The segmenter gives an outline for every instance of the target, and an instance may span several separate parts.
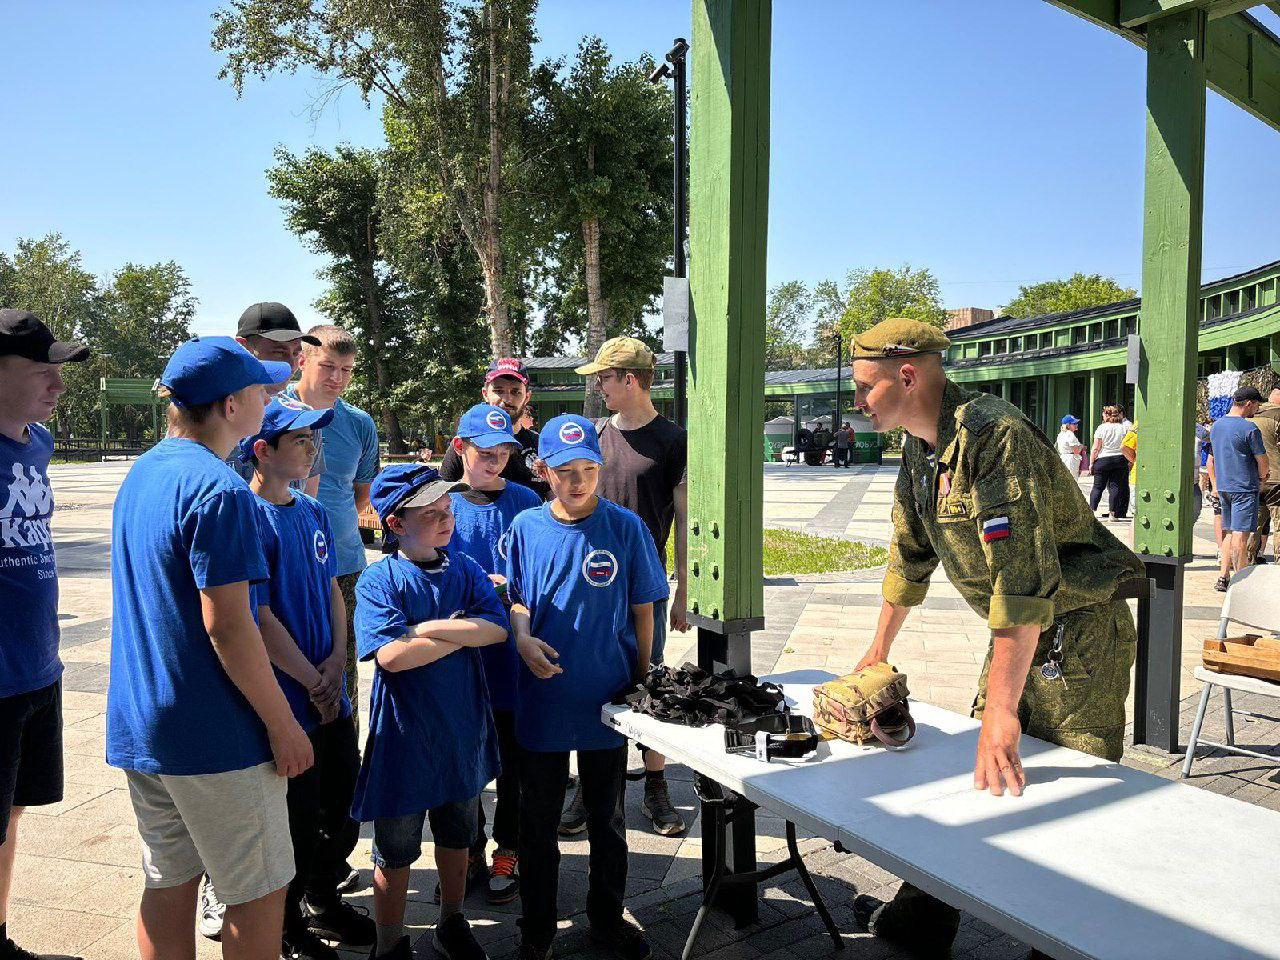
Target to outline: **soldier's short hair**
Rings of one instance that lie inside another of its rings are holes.
[[[316,338],[320,341],[320,346],[316,346],[304,343],[303,353],[310,354],[317,350],[325,350],[339,356],[354,356],[359,351],[355,340],[347,330],[337,325],[318,325],[308,329],[307,334]]]

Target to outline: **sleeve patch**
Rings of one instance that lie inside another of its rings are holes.
[[[989,519],[984,522],[982,530],[982,538],[984,542],[991,542],[1008,538],[1010,534],[1010,524],[1007,516],[997,516]]]

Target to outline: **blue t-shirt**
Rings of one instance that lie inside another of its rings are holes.
[[[1217,420],[1211,428],[1210,437],[1217,491],[1224,493],[1258,492],[1260,488],[1256,457],[1265,455],[1265,448],[1260,431],[1253,423],[1243,417],[1228,415]]]
[[[352,818],[361,822],[422,812],[447,803],[475,798],[499,772],[498,749],[479,649],[464,647],[432,663],[396,673],[375,667],[368,717],[369,729],[353,802]],[[401,639],[412,625],[433,619],[480,618],[508,628],[507,616],[491,582],[479,565],[464,555],[442,551],[440,561],[427,567],[393,553],[368,567],[357,582],[355,625],[359,659],[372,660],[383,645]]]
[[[477,562],[486,574],[505,574],[505,552],[501,540],[517,514],[524,510],[541,505],[542,498],[530,488],[508,481],[495,502],[479,504],[470,502],[463,493],[451,493],[455,523],[455,529],[449,545],[453,551],[463,553]],[[505,642],[480,648],[492,706],[497,710],[509,711],[515,708],[515,683],[519,660],[513,640],[510,636]]]
[[[327,511],[334,535],[337,577],[360,572],[366,565],[364,545],[360,537],[353,483],[371,483],[380,469],[378,438],[376,426],[371,416],[364,411],[339,399],[334,403],[334,419],[320,431],[326,471],[321,475],[318,490],[318,498]],[[285,394],[298,400],[293,387]]]
[[[331,529],[324,509],[318,501],[301,493],[296,493],[292,505],[282,506],[256,497],[258,528],[270,579],[254,586],[254,603],[267,606],[288,631],[300,650],[313,665],[318,666],[333,652],[333,629],[330,604],[334,562]],[[277,668],[276,675],[295,716],[303,728],[310,731],[319,724],[319,711],[312,705],[307,689]],[[341,717],[350,716],[352,708],[343,687]]]
[[[4,609],[5,627],[0,632],[0,697],[14,696],[47,687],[59,679],[63,668],[59,658],[58,585],[54,548],[49,529],[54,502],[46,471],[54,447],[50,432],[39,424],[28,424],[28,441],[22,444],[0,434],[0,605]]]
[[[111,565],[113,606],[111,655],[106,727],[107,762],[112,766],[151,774],[192,775],[225,772],[255,766],[272,759],[265,727],[223,668],[203,623],[200,589],[265,579],[268,571],[258,537],[256,497],[213,451],[193,440],[168,437],[136,460],[120,487],[113,510]]]
[[[548,504],[518,515],[507,536],[507,573],[511,597],[530,607],[532,635],[556,649],[563,672],[544,681],[525,668],[518,671],[516,736],[523,747],[537,751],[593,750],[621,746],[625,738],[602,725],[600,708],[632,684],[636,669],[637,645],[631,606],[665,600],[670,592],[650,531],[635,513],[601,498],[592,515],[575,524],[562,523],[553,517]]]

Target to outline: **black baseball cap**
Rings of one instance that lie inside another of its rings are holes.
[[[87,360],[90,352],[87,345],[58,341],[46,325],[30,311],[0,308],[0,355],[17,355],[37,362],[57,364]]]
[[[1262,403],[1265,399],[1257,388],[1250,386],[1244,386],[1236,390],[1232,398],[1234,404],[1243,404],[1251,402]]]
[[[260,336],[278,342],[286,342],[300,339],[305,343],[315,346],[321,346],[319,339],[313,336],[303,334],[298,321],[290,309],[278,302],[260,302],[250,306],[240,315],[236,337]]]

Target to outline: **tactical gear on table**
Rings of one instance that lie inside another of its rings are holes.
[[[906,676],[887,663],[880,662],[861,670],[822,684],[813,689],[813,721],[824,731],[841,739],[859,744],[875,740],[893,748],[905,745],[915,735],[915,723],[909,712]]]

